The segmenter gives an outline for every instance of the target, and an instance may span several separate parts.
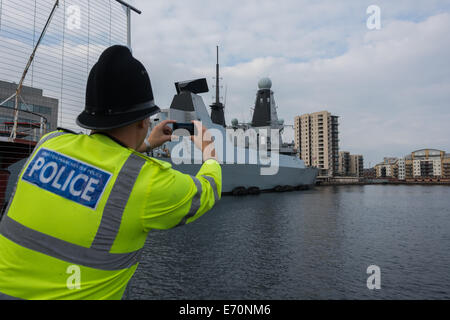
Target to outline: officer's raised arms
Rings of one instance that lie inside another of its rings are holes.
[[[220,198],[222,185],[221,166],[215,159],[214,143],[208,137],[208,130],[196,122],[198,135],[192,138],[196,146],[202,150],[204,163],[195,177],[174,170],[169,163],[145,156],[142,152],[157,147],[170,140],[172,131],[168,125],[174,121],[165,121],[153,129],[147,141],[145,141],[150,125],[149,118],[161,111],[154,102],[150,79],[144,66],[134,58],[126,46],[114,46],[105,50],[90,72],[87,84],[85,109],[76,119],[78,125],[89,130],[91,134],[81,134],[60,130],[45,135],[36,146],[19,176],[15,190],[0,224],[0,299],[121,299],[128,283],[137,268],[148,231],[152,229],[168,229],[194,221],[213,206]],[[74,277],[71,272],[76,272],[80,277]]]
[[[141,195],[144,206],[141,218],[144,230],[157,229],[168,229],[194,221],[211,208],[220,199],[221,191],[221,168],[217,160],[214,143],[208,130],[198,121],[192,121],[196,127],[196,135],[190,137],[195,146],[201,150],[205,162],[195,177],[184,174],[171,168],[170,164],[154,159],[144,164],[139,177],[144,181],[149,181],[148,193]],[[102,132],[94,131],[94,133],[103,133],[141,152],[147,151],[149,147],[156,148],[171,140],[172,136],[172,131],[168,124],[176,122],[171,120],[164,120],[154,128],[149,136],[147,143],[143,142],[150,122],[146,119],[122,128],[113,129]]]
[[[220,199],[221,193],[221,168],[217,160],[214,144],[211,138],[210,132],[197,121],[193,121],[196,127],[196,136],[190,136],[196,147],[202,151],[204,163],[195,177],[186,175],[170,168],[166,165],[153,170],[148,171],[147,178],[153,182],[152,187],[149,191],[149,195],[142,219],[145,230],[156,229],[166,229],[186,224],[195,220],[208,210]],[[165,126],[166,122],[163,122],[153,129],[148,141],[151,146],[159,146],[170,139],[171,132]]]

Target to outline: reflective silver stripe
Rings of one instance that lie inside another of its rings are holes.
[[[186,224],[187,220],[192,217],[196,214],[201,205],[201,201],[202,187],[201,182],[195,177],[191,176],[195,184],[197,189],[197,193],[194,195],[189,212],[183,218],[176,227],[178,227]]]
[[[36,146],[35,147],[34,151],[36,151],[38,147],[39,147],[44,143],[49,140],[57,137],[60,136],[67,134],[71,134],[72,133],[61,131],[56,131],[54,132],[49,134],[40,140]]]
[[[123,213],[134,185],[146,160],[134,154],[131,154],[123,166],[118,176],[110,194],[104,209],[100,225],[98,229],[95,237],[91,246],[92,250],[93,249],[109,252],[115,240],[120,228]]]
[[[14,297],[12,296],[7,295],[1,292],[0,293],[0,300],[22,300],[24,299]]]
[[[214,192],[215,201],[216,203],[219,199],[219,197],[216,183],[213,177],[202,175],[210,184]]]
[[[19,176],[28,165],[34,155],[39,147],[44,143],[49,140],[53,138],[55,138],[62,135],[69,134],[66,132],[53,132],[43,138],[38,142],[30,156],[28,158],[24,165],[19,174]],[[16,183],[10,196],[10,198],[7,207],[4,212],[5,216],[9,210],[10,207],[16,191],[17,185],[19,181],[19,179],[17,179]]]
[[[0,234],[12,241],[24,247],[50,256],[64,261],[89,267],[104,270],[118,270],[128,268],[134,265],[140,260],[141,249],[130,253],[123,253],[117,254],[84,247],[70,243],[29,228],[6,216],[2,219],[0,226]]]

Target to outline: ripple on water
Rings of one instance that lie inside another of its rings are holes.
[[[224,197],[216,207],[193,224],[171,230],[150,232],[145,248],[142,261],[130,285],[132,299],[450,299],[450,278],[448,274],[450,263],[450,202],[450,188],[446,186],[372,186],[322,187],[307,191],[244,197]],[[382,289],[378,291],[367,290],[367,267],[373,263],[381,268]]]

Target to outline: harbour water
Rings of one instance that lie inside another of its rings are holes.
[[[193,224],[171,230],[150,232],[142,261],[131,283],[130,299],[450,299],[450,186],[368,185],[364,186],[337,186],[317,187],[313,190],[242,197],[224,197],[216,207]],[[367,286],[367,267],[377,265],[381,271],[381,289],[369,290]]]

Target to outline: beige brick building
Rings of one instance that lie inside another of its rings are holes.
[[[376,173],[376,177],[381,178],[394,178],[395,176],[395,165],[398,160],[397,158],[393,157],[385,157],[382,162],[376,165],[375,166]]]
[[[364,163],[363,156],[361,155],[350,155],[350,159],[349,164],[350,162],[349,171],[349,175],[354,176],[362,177],[363,175]]]
[[[345,176],[349,176],[350,170],[350,152],[346,151],[339,151],[338,164],[338,175]]]
[[[362,155],[354,155],[347,151],[340,151],[338,161],[338,170],[337,175],[342,176],[349,176],[362,177],[364,168],[363,157]]]
[[[330,113],[326,111],[316,112],[295,117],[294,125],[295,135],[295,147],[299,152],[300,158],[304,161],[306,166],[316,167],[320,169],[319,175],[324,176],[333,176],[338,170],[339,144],[338,133],[338,116],[334,116]]]
[[[422,149],[413,152],[409,155],[405,157],[405,180],[410,181],[420,181],[425,179],[448,181],[450,180],[450,154],[445,153],[445,151],[433,149]]]

